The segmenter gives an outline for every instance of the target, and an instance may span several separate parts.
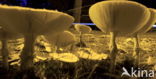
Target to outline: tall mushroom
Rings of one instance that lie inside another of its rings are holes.
[[[78,33],[79,31],[79,37],[80,41],[77,45],[81,47],[86,47],[86,45],[83,41],[82,39],[84,34],[90,33],[92,30],[89,26],[85,25],[77,24],[75,24],[74,28],[75,28]]]
[[[1,51],[2,57],[3,68],[8,69],[9,69],[9,65],[8,60],[9,55],[8,46],[7,47],[8,40],[14,39],[22,37],[21,35],[14,33],[9,32],[5,30],[1,27],[0,28],[0,38],[2,45]]]
[[[156,11],[153,9],[149,8],[151,15],[150,13],[150,17],[147,23],[138,31],[134,34],[134,41],[135,43],[133,56],[135,56],[137,60],[138,62],[139,60],[139,49],[140,51],[139,41],[138,34],[142,34],[147,32],[148,31],[152,28],[152,25],[154,25],[156,21]]]
[[[115,61],[117,53],[117,46],[115,41],[117,36],[117,35],[124,34],[132,34],[139,30],[145,25],[148,20],[150,15],[150,11],[143,5],[136,2],[130,1],[124,1],[120,0],[118,1],[105,1],[99,2],[91,6],[89,10],[89,15],[91,20],[95,23],[97,27],[103,31],[103,32],[110,33],[111,38],[110,39],[110,54],[111,62],[112,66],[110,70],[112,70],[115,66]]]
[[[8,6],[0,5],[0,18],[4,18],[5,19],[0,19],[0,23],[3,27],[5,29],[12,32],[16,32],[20,33],[24,35],[25,42],[24,43],[24,47],[20,57],[21,57],[21,70],[28,70],[32,68],[33,67],[34,43],[37,36],[40,35],[45,34],[51,32],[51,34],[55,34],[64,30],[68,28],[69,26],[73,21],[74,20],[73,17],[69,16],[69,15],[64,13],[51,10],[39,9],[26,8],[13,6]]]

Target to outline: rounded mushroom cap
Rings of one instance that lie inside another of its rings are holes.
[[[88,26],[86,25],[76,24],[75,23],[74,29],[75,27],[76,31],[79,31],[77,32],[84,34],[89,33],[93,30]]]
[[[44,34],[50,32],[55,33],[60,32],[66,29],[71,25],[74,20],[75,19],[71,16],[67,14],[60,12],[52,10],[38,9],[26,8],[20,7],[8,6],[4,5],[0,5],[0,18],[4,18],[2,19],[0,19],[0,23],[3,27],[5,29],[14,32],[18,32],[24,34],[33,33],[37,35],[40,34]]]
[[[4,30],[1,26],[0,28],[0,40],[10,40],[15,39],[23,37],[22,36],[21,34],[14,33]]]
[[[90,7],[89,11],[89,15],[91,19],[97,26],[100,29],[104,32],[117,32],[119,34],[132,34],[134,33],[144,26],[148,20],[150,15],[150,12],[148,8],[136,2],[130,1],[101,1],[103,2],[99,2]]]
[[[64,31],[64,32],[59,33],[55,35],[50,35],[52,34],[46,35],[45,36],[50,43],[59,47],[65,47],[76,42],[76,38],[74,34],[68,31]]]
[[[136,33],[145,33],[151,29],[156,22],[156,13],[155,9],[151,9],[150,7],[150,14],[151,12],[150,17],[148,21],[144,26],[145,27],[143,27]]]

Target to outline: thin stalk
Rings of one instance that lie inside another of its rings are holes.
[[[57,46],[55,44],[54,49],[54,53],[57,53]]]
[[[33,68],[33,64],[34,54],[34,45],[36,37],[35,35],[31,34],[29,35],[25,35],[25,39],[23,51],[21,53],[21,57],[20,55],[21,61],[21,67],[20,65],[21,70],[28,70],[32,68]]]
[[[80,43],[83,43],[82,36],[83,38],[83,35],[80,31]]]
[[[59,40],[58,42],[59,38],[57,35],[55,45],[55,53],[60,53],[59,48],[60,50]]]
[[[110,60],[111,58],[110,62],[111,60],[110,72],[113,73],[115,69],[116,62],[115,59],[116,61],[116,56],[118,51],[117,46],[115,40],[116,42],[116,34],[114,32],[110,32],[110,37],[111,35],[110,42]]]
[[[79,75],[80,68],[78,68],[78,67],[80,63],[75,63],[74,66],[75,64],[75,68],[74,79],[78,79]]]
[[[83,39],[83,35],[80,31],[80,37],[79,46],[82,47],[86,47],[86,44],[84,43],[82,39]]]
[[[138,65],[139,65],[140,57],[140,48],[138,35],[137,33],[134,37],[134,49],[133,56],[134,56],[136,60]]]
[[[9,52],[7,46],[7,40],[5,39],[3,39],[1,40],[2,44],[2,50],[1,48],[2,52],[2,56],[3,68],[8,69],[9,69],[8,56],[9,58],[8,54],[9,56]]]
[[[70,52],[73,53],[74,51],[74,45],[73,43],[70,47]]]

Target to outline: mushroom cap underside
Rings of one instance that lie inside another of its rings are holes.
[[[0,5],[0,18],[4,18],[2,19],[0,19],[0,23],[4,29],[5,29],[12,32],[17,32],[25,34],[31,33],[38,34],[42,34],[52,32],[51,34],[61,31],[62,31],[66,29],[71,25],[74,20],[75,19],[71,16],[65,13],[60,12],[52,10],[38,9],[26,8],[20,7],[8,6],[4,5]]]
[[[96,26],[104,32],[117,32],[119,35],[120,33],[127,34],[132,34],[139,30],[140,29],[145,25],[148,20],[150,16],[150,12],[148,8],[143,5],[136,2],[130,1],[101,1],[103,2],[99,2],[90,7],[89,11],[89,15],[91,19],[96,25]]]

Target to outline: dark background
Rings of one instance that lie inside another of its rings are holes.
[[[37,8],[41,8],[56,9],[61,10],[65,11],[63,10],[68,10],[73,8],[74,0],[0,0],[0,3],[4,4],[13,5],[25,6],[30,7]],[[135,1],[143,4],[147,6],[148,7],[152,8],[156,8],[155,6],[156,0],[133,0],[131,1]],[[100,1],[105,1],[103,0],[83,0],[83,6],[90,5]]]

